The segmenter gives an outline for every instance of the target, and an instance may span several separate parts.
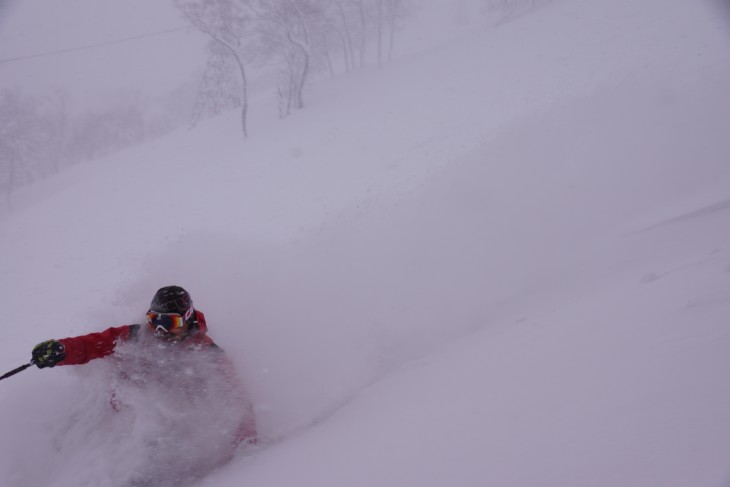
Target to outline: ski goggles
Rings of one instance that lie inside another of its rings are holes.
[[[148,311],[147,316],[147,321],[149,328],[156,332],[163,332],[173,334],[181,334],[187,332],[187,322],[193,313],[193,309],[191,306],[183,315],[176,313],[161,313],[152,311]]]

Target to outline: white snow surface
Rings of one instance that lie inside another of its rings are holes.
[[[561,0],[491,29],[478,22],[378,69],[318,82],[309,92],[307,109],[279,122],[263,98],[252,107],[251,139],[239,139],[236,112],[96,162],[84,164],[21,191],[0,215],[0,293],[4,320],[2,372],[27,362],[35,343],[140,321],[156,288],[174,283],[186,287],[208,319],[211,336],[227,351],[246,384],[256,409],[261,442],[192,484],[215,487],[262,486],[730,486],[730,284],[730,24],[710,3],[661,0],[597,2]],[[104,359],[82,366],[26,371],[0,383],[0,486],[122,486],[159,460],[145,445],[151,434],[173,453],[207,444],[193,433],[177,439],[152,413],[124,422],[109,409]]]

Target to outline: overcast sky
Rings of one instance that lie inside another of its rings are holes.
[[[171,0],[86,0],[0,0],[0,61],[0,88],[21,87],[30,93],[39,94],[60,86],[69,89],[77,103],[97,104],[111,93],[132,87],[153,95],[170,91],[204,65],[204,37],[191,28],[92,48],[13,61],[9,59],[106,43],[183,27],[187,25],[175,8]]]

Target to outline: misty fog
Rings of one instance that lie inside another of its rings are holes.
[[[641,0],[167,0],[0,0],[0,304],[4,319],[0,374],[29,364],[34,344],[136,323],[148,331],[146,313],[156,289],[173,284],[185,286],[245,392],[237,395],[209,363],[185,359],[161,362],[156,340],[141,355],[132,346],[85,364],[26,369],[0,381],[0,484],[15,487],[242,486],[576,486],[730,486],[730,394],[724,374],[728,367],[730,296],[730,137],[730,10],[726,1]],[[255,415],[257,444],[231,445],[232,429]],[[109,393],[123,395],[124,410],[113,406]]]
[[[264,117],[273,115],[282,118],[303,107],[308,84],[324,77],[341,76],[379,67],[455,35],[475,23],[483,29],[541,6],[536,0],[431,2],[416,0],[302,2],[305,8],[282,20],[283,5],[249,2],[170,1],[152,3],[140,0],[121,4],[111,1],[77,0],[70,2],[25,2],[5,0],[1,14],[0,79],[3,144],[2,187],[9,205],[13,189],[43,178],[73,164],[94,159],[155,138],[222,112],[258,104]],[[295,26],[306,47],[287,39],[285,32]],[[255,131],[256,118],[249,122]],[[241,75],[239,65],[247,70]]]

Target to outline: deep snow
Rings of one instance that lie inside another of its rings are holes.
[[[8,370],[26,361],[34,343],[140,320],[156,287],[176,282],[188,288],[208,318],[211,334],[233,358],[255,402],[263,442],[201,481],[201,485],[398,486],[726,485],[730,480],[730,390],[725,384],[730,304],[730,139],[728,24],[709,3],[562,0],[492,29],[475,23],[462,34],[380,69],[318,83],[311,92],[308,109],[282,121],[266,118],[263,104],[254,108],[251,140],[239,141],[234,114],[71,170],[20,192],[13,210],[3,210],[0,238],[5,347],[0,366]],[[137,467],[136,436],[120,441],[131,453],[113,456],[121,445],[92,430],[72,461],[53,441],[77,417],[68,435],[84,434],[105,405],[93,393],[105,390],[94,363],[72,369],[32,370],[2,382],[0,461],[3,485],[32,485],[49,478],[58,486],[119,485],[111,470]]]

